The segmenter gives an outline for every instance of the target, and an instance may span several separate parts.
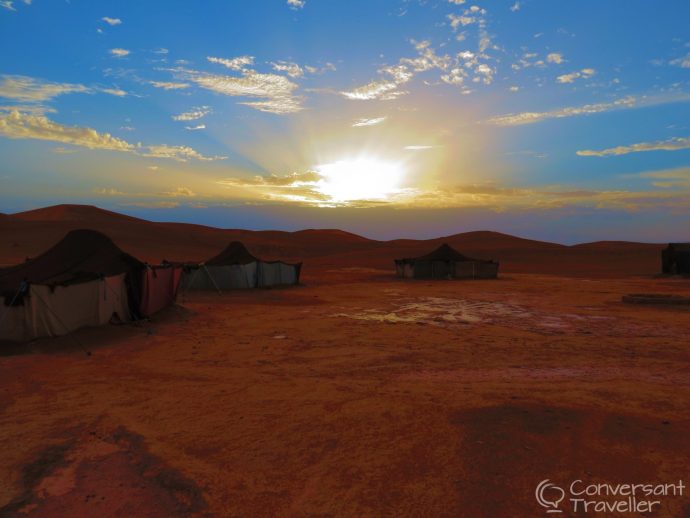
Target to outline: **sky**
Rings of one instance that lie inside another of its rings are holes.
[[[690,240],[690,3],[686,0],[347,0],[208,0],[202,1],[0,0],[0,212],[8,213],[62,203],[85,203],[157,221],[183,221],[229,228],[267,229],[340,228],[378,239],[435,237],[473,230],[491,230],[565,243],[618,239],[654,242]]]

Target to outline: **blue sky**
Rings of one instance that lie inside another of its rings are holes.
[[[616,0],[550,1],[392,0],[388,1],[264,0],[181,2],[2,0],[0,10],[0,212],[11,212],[57,203],[86,203],[158,220],[190,221],[229,227],[294,229],[308,227],[338,227],[376,237],[425,237],[486,228],[567,243],[593,239],[690,240],[690,5],[687,1]]]

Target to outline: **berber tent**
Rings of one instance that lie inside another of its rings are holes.
[[[63,335],[81,327],[105,324],[115,317],[123,322],[132,318],[130,307],[136,307],[141,291],[141,274],[145,265],[119,249],[107,236],[93,230],[76,230],[70,232],[59,242],[43,254],[22,264],[0,270],[0,293],[4,300],[0,308],[0,340],[24,341],[40,337]]]
[[[447,244],[443,244],[435,250],[428,254],[414,258],[395,259],[396,273],[399,277],[408,278],[462,279],[484,279],[497,278],[499,263],[497,262],[470,258],[462,254]]]
[[[120,249],[105,235],[97,231],[81,229],[69,232],[61,241],[39,256],[21,264],[0,270],[0,340],[25,341],[43,337],[63,335],[82,327],[102,325],[114,321],[123,322],[150,315],[173,302],[176,288],[174,268],[150,267]],[[179,268],[176,275],[179,282]]]
[[[666,274],[690,274],[690,243],[670,243],[662,252],[662,271]]]
[[[251,254],[241,242],[233,241],[220,254],[200,264],[187,265],[183,274],[181,284],[181,290],[213,290],[221,292],[227,290],[298,284],[302,263],[292,264],[279,261],[264,261]]]

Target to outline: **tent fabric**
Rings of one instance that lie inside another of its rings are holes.
[[[242,265],[260,261],[249,252],[245,245],[238,241],[234,241],[229,244],[221,253],[205,262],[206,266],[215,266]]]
[[[499,264],[495,262],[470,258],[458,252],[447,244],[444,244],[430,253],[414,258],[399,259],[395,261],[397,276],[405,278],[466,279],[497,278]]]
[[[32,284],[62,286],[85,282],[123,273],[128,275],[129,295],[136,308],[141,291],[141,273],[145,265],[119,248],[105,235],[97,231],[83,229],[71,231],[59,242],[41,255],[22,264],[0,270],[0,294],[4,296],[6,304],[10,303],[15,297],[23,281]]]
[[[182,268],[173,266],[148,266],[142,273],[142,296],[140,306],[140,313],[144,316],[150,316],[167,307],[174,304],[176,297],[182,274]]]
[[[302,263],[292,264],[279,261],[264,261],[252,255],[242,243],[236,241],[231,243],[221,253],[207,261],[198,265],[187,266],[182,276],[181,287],[182,291],[193,290],[220,291],[298,284]]]
[[[670,243],[662,252],[662,271],[666,274],[690,274],[690,243]]]
[[[61,336],[83,327],[103,325],[114,319],[121,321],[129,320],[128,290],[125,280],[125,273],[82,283],[52,286],[31,284],[21,306],[0,306],[0,340],[15,341],[25,341],[43,337]]]

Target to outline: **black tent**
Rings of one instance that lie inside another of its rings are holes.
[[[666,274],[690,274],[690,243],[670,243],[662,252],[662,271]]]
[[[438,279],[469,278],[477,279],[484,278],[496,278],[499,266],[498,262],[470,258],[462,254],[447,244],[443,244],[435,250],[428,254],[413,258],[406,258],[395,260],[397,276],[408,278],[434,278]]]

